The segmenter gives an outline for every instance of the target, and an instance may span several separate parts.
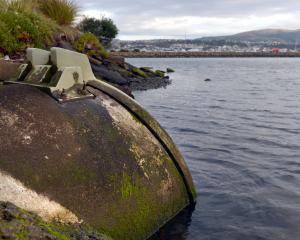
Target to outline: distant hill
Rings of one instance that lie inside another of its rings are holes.
[[[267,47],[272,48],[276,47],[284,49],[294,50],[296,48],[300,47],[300,29],[296,30],[278,29],[263,29],[265,30],[249,31],[227,36],[205,37],[193,39],[166,39],[148,40],[126,41],[114,41],[116,44],[115,49],[130,49],[128,50],[140,49],[144,51],[180,51],[183,49],[187,50],[196,49],[200,47],[202,51],[210,51],[216,50],[218,46],[231,46],[233,51],[239,50],[248,51],[250,47],[256,47],[263,48]]]
[[[228,36],[208,37],[201,38],[196,40],[209,41],[214,41],[214,40],[218,41],[225,40],[223,41],[242,42],[251,42],[255,43],[266,42],[279,42],[283,44],[295,44],[295,43],[300,41],[300,29],[296,30],[276,29],[263,29],[265,30],[250,31],[237,34]]]

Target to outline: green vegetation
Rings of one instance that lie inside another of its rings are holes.
[[[112,19],[103,17],[102,19],[98,19],[85,17],[79,24],[78,27],[81,31],[93,33],[98,39],[103,39],[109,41],[109,42],[116,37],[118,33],[118,29],[116,25],[114,23]]]
[[[99,55],[105,58],[108,58],[109,56],[108,52],[105,49],[99,41],[96,36],[91,33],[85,33],[78,38],[74,43],[74,47],[77,51],[85,53],[90,56],[97,55]]]
[[[65,224],[58,222],[46,222],[41,218],[35,214],[24,210],[16,206],[11,203],[4,202],[0,202],[0,239],[17,239],[21,240],[30,239],[46,239],[69,240],[84,239],[107,240],[113,240],[107,236],[97,232],[93,231],[90,226],[85,225],[81,225]]]
[[[77,16],[79,8],[78,7],[73,1],[69,0],[41,0],[39,1],[39,5],[38,7],[40,11],[48,17],[54,20],[60,25],[68,26],[72,24]]]
[[[28,47],[42,47],[50,43],[52,38],[52,34],[55,28],[51,21],[45,21],[45,19],[36,14],[23,12],[17,12],[8,10],[0,12],[0,48],[9,53],[23,50]]]
[[[5,3],[7,11],[8,10],[19,12],[26,12],[30,13],[37,10],[38,5],[38,1],[36,0],[3,0]]]
[[[163,77],[161,78],[165,77],[165,72],[160,70],[156,70],[155,73],[158,77]]]
[[[64,39],[68,41],[74,46],[77,51],[91,55],[89,56],[98,55],[108,59],[108,53],[100,42],[98,38],[91,33],[82,33],[77,29],[72,27],[73,22],[78,15],[78,7],[73,0],[0,0],[0,54],[5,55],[7,54],[12,55],[18,53],[24,53],[27,47],[34,47],[48,49],[55,44],[55,41],[60,41],[60,36],[64,36]],[[111,35],[106,35],[110,28],[104,24],[113,23],[112,20],[106,19],[100,20],[102,27],[102,33],[106,36],[113,36]]]
[[[9,28],[4,23],[0,21],[0,52],[3,51],[11,52],[15,49],[17,44],[14,37],[9,33]]]
[[[133,73],[139,76],[144,78],[148,77],[146,73],[142,70],[139,68],[133,68],[132,71]]]

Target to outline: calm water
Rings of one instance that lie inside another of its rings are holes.
[[[300,239],[300,59],[129,59],[130,62],[139,66],[151,66],[162,69],[169,67],[176,69],[176,73],[172,74],[173,83],[168,88],[135,93],[136,98],[168,131],[181,150],[191,170],[199,194],[195,212],[188,211],[184,212],[160,233],[160,239],[210,239],[231,240],[264,239],[277,240],[281,239],[296,240]],[[212,82],[203,82],[207,78],[211,78]]]

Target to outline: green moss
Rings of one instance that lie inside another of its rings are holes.
[[[171,160],[165,152],[160,152],[153,149],[154,152],[143,154],[137,145],[133,142],[130,148],[134,155],[137,162],[144,161],[142,169],[138,169],[134,172],[130,172],[126,171],[119,174],[114,174],[111,178],[114,191],[116,195],[115,199],[120,199],[121,201],[116,200],[110,207],[110,213],[114,220],[114,224],[109,224],[110,227],[102,230],[117,239],[146,239],[152,233],[173,216],[180,210],[188,204],[188,200],[185,186],[179,173]],[[162,179],[167,179],[171,176],[173,182],[177,189],[173,196],[169,196],[163,202],[161,198],[163,197],[162,192],[158,192],[162,183]],[[163,164],[158,169],[156,164],[151,164],[154,155],[161,160]],[[145,172],[150,177],[151,181],[144,176]],[[167,170],[170,175],[165,175]]]
[[[39,4],[38,9],[44,14],[48,17],[57,22],[57,24],[70,26],[74,22],[76,17],[78,16],[79,8],[75,2],[76,1],[68,0],[43,0],[41,4]]]
[[[53,236],[59,240],[67,240],[69,239],[66,235],[62,233],[57,231],[55,228],[57,228],[57,226],[53,225],[52,226],[49,224],[42,222],[40,222],[39,225],[42,229],[45,229],[49,234]],[[66,228],[64,227],[66,226],[62,227],[62,228]]]
[[[165,77],[165,72],[160,70],[156,70],[155,73],[158,77],[163,77],[161,78]]]
[[[72,169],[72,175],[74,179],[75,180],[81,183],[83,182],[87,182],[95,180],[97,176],[96,172],[93,172],[95,171],[87,168],[88,167],[83,166],[79,166],[77,167]]]
[[[133,68],[132,71],[133,73],[141,77],[146,78],[148,77],[146,73],[142,70],[139,68]]]
[[[122,199],[126,199],[130,197],[134,194],[139,190],[137,186],[133,183],[131,178],[128,174],[124,173],[123,174],[121,182],[120,192],[121,192]]]
[[[129,179],[126,179],[122,186],[126,185],[126,190],[127,197],[126,201],[130,207],[121,209],[119,204],[116,205],[115,208],[111,207],[111,213],[115,218],[117,222],[116,227],[112,226],[104,231],[116,239],[126,239],[130,240],[141,239],[146,239],[150,234],[159,229],[160,226],[170,218],[174,215],[185,206],[184,198],[175,199],[174,201],[170,201],[168,205],[163,205],[158,202],[150,191],[144,185],[143,187],[142,181],[136,181],[136,183],[130,183],[126,181]]]
[[[94,231],[87,225],[82,225],[65,224],[58,222],[46,222],[41,218],[35,214],[21,209],[14,205],[10,203],[4,202],[0,202],[0,239],[16,239],[23,240],[32,239],[46,239],[69,240],[84,239],[107,240],[112,240],[111,238],[103,234]],[[9,216],[8,218],[4,216]]]
[[[76,50],[80,52],[85,53],[90,56],[95,55],[99,55],[105,58],[108,58],[109,56],[108,52],[105,49],[97,38],[96,36],[91,33],[84,33],[75,41],[73,45]]]

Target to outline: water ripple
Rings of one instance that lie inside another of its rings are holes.
[[[193,214],[188,210],[164,231],[164,237],[159,235],[158,239],[195,240],[254,240],[299,240],[300,232],[300,102],[300,59],[267,59],[129,59],[134,65],[149,66],[160,69],[172,68],[177,70],[172,76],[173,84],[167,88],[144,92],[135,92],[136,99],[140,102],[156,117],[172,136],[182,152],[191,170],[199,195],[198,203]],[[202,81],[207,78],[213,79],[209,83]]]

